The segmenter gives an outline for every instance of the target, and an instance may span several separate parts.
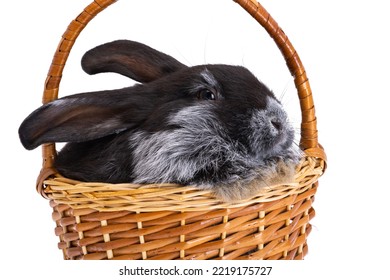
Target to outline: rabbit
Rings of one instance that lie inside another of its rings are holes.
[[[276,184],[291,183],[294,179],[295,169],[302,156],[302,152],[294,142],[294,131],[282,106],[270,89],[256,78],[249,70],[242,66],[218,64],[208,64],[189,67],[170,56],[141,43],[127,40],[118,40],[97,46],[84,54],[81,61],[83,70],[89,74],[108,72],[118,73],[138,82],[134,85],[120,89],[75,94],[58,99],[43,105],[28,116],[18,129],[21,142],[26,149],[31,150],[44,143],[57,142],[67,142],[55,158],[54,166],[62,176],[82,181],[95,182],[149,184],[170,183],[195,186],[202,190],[212,191],[220,200],[232,202],[253,197],[262,189]]]

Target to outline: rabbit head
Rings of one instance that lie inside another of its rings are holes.
[[[151,183],[169,183],[192,184],[204,189],[211,189],[224,200],[233,200],[247,198],[263,187],[272,184],[283,172],[285,181],[291,180],[293,165],[299,161],[300,152],[293,143],[294,131],[281,104],[269,89],[244,67],[218,64],[187,67],[170,56],[137,42],[121,40],[99,46],[87,52],[82,59],[83,69],[88,73],[117,72],[141,83],[127,88],[84,93],[68,96],[43,105],[26,118],[19,130],[20,139],[25,148],[32,149],[46,142],[70,142],[59,152],[54,165],[64,176],[85,181]]]

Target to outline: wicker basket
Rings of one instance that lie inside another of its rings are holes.
[[[63,252],[65,259],[271,259],[302,259],[307,253],[307,237],[311,230],[309,222],[314,215],[312,205],[318,184],[317,180],[324,173],[326,157],[323,149],[318,143],[315,112],[310,86],[303,66],[296,52],[287,37],[263,7],[253,0],[235,0],[265,28],[281,51],[294,78],[300,101],[302,117],[301,139],[300,144],[306,155],[296,171],[295,182],[281,186],[275,186],[260,193],[256,197],[234,204],[223,203],[214,197],[212,193],[191,187],[168,184],[159,185],[111,184],[102,183],[80,182],[64,178],[53,169],[53,160],[56,154],[55,144],[43,145],[43,167],[38,179],[37,188],[38,192],[48,199],[53,210],[53,218],[56,223],[55,234],[60,238],[59,247]],[[71,49],[79,34],[92,18],[116,0],[95,0],[70,24],[63,36],[57,49],[46,80],[43,98],[44,103],[57,99],[62,72]]]

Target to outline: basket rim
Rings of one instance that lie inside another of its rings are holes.
[[[261,203],[265,203],[274,202],[288,197],[292,197],[306,192],[312,188],[314,184],[323,173],[324,167],[324,161],[312,157],[306,156],[301,162],[296,170],[294,182],[287,184],[271,186],[262,190],[255,196],[244,200],[233,202],[224,202],[215,197],[212,191],[206,190],[202,190],[193,186],[185,186],[174,184],[134,184],[128,183],[114,184],[95,182],[82,182],[66,178],[56,174],[53,178],[43,181],[46,187],[43,191],[48,198],[58,204],[64,204],[69,206],[73,209],[94,209],[102,212],[125,211],[145,212],[166,211],[187,211],[185,212],[236,208]]]

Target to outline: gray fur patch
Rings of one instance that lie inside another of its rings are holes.
[[[206,88],[212,88],[218,90],[220,86],[218,82],[215,78],[213,74],[206,68],[200,73],[201,78],[202,76],[203,81],[199,82],[193,84],[191,90],[196,93],[197,92]]]
[[[227,161],[235,162],[238,169],[250,165],[254,166],[255,164],[237,150],[237,143],[231,142],[224,130],[225,130],[216,117],[211,111],[212,104],[203,104],[185,108],[176,113],[169,119],[169,123],[181,127],[175,130],[158,132],[154,134],[150,134],[140,131],[134,134],[130,140],[134,149],[134,173],[136,183],[152,182],[174,182],[181,181],[190,182],[194,176],[198,171],[210,166],[216,170]],[[233,181],[239,179],[234,174],[240,172],[232,172],[232,176],[228,181]]]
[[[205,70],[200,73],[200,74],[206,82],[209,85],[215,88],[216,87],[218,86],[218,83],[213,74],[206,68]]]
[[[222,200],[229,201],[246,198],[255,194],[261,189],[278,182],[288,182],[292,180],[294,166],[299,160],[301,155],[297,146],[291,145],[282,151],[281,144],[274,147],[270,153],[265,146],[259,149],[259,154],[251,154],[242,144],[235,142],[230,139],[224,126],[213,112],[214,103],[203,103],[182,109],[171,116],[168,120],[169,124],[179,128],[153,133],[142,131],[135,132],[130,140],[134,158],[133,173],[135,177],[135,183],[151,183],[186,182],[202,189],[213,190]],[[287,122],[287,117],[280,104],[270,98],[266,110],[255,110],[249,119],[252,135],[248,135],[254,145],[261,146],[276,134],[270,120],[274,117],[279,118],[287,130],[291,129]],[[207,169],[217,170],[227,162],[232,166],[224,180],[217,183],[193,181],[194,176],[201,170]],[[279,176],[278,171],[283,169],[285,175]],[[287,136],[283,136],[281,142],[287,141]]]

